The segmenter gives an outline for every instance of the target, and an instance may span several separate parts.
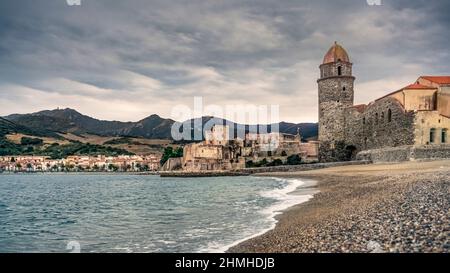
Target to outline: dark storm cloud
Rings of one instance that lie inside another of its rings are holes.
[[[182,103],[191,105],[193,96],[203,96],[206,104],[280,104],[282,119],[293,121],[316,121],[318,67],[324,54],[335,40],[343,44],[355,65],[354,72],[357,78],[356,102],[366,102],[415,80],[420,74],[449,74],[449,1],[430,1],[384,0],[382,6],[370,6],[363,0],[315,1],[286,0],[278,1],[233,1],[143,1],[82,0],[81,7],[68,7],[65,0],[4,0],[0,4],[0,115],[16,112],[27,112],[56,107],[72,107],[97,117],[134,120],[153,113],[169,116],[172,105]]]

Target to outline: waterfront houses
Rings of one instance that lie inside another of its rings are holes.
[[[51,159],[50,157],[42,156],[4,156],[0,157],[0,170],[7,172],[51,172],[74,171],[106,171],[110,172],[117,171],[126,172],[157,171],[160,167],[160,156],[156,155],[150,155],[140,156],[136,155],[130,156],[125,155],[119,156],[106,156],[102,155],[94,156],[89,156],[78,155],[74,156],[69,156],[64,159]]]

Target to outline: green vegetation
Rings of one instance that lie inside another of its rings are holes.
[[[43,146],[39,140],[43,140],[36,138],[22,138],[21,143],[27,143],[23,145],[16,144],[9,141],[5,137],[0,137],[0,156],[13,155],[34,155],[49,156],[53,159],[61,159],[73,155],[88,155],[92,156],[99,155],[113,156],[124,155],[132,155],[134,154],[125,150],[107,146],[86,144],[79,142],[75,142],[65,145],[61,145],[54,143],[49,146]],[[30,144],[34,143],[38,145]]]
[[[41,145],[43,144],[43,140],[39,138],[22,137],[21,140],[21,145]]]
[[[100,155],[112,156],[125,155],[132,155],[134,154],[125,150],[111,147],[107,146],[97,145],[86,143],[86,144],[79,142],[69,144],[65,145],[60,145],[54,144],[39,152],[40,155],[45,155],[49,156],[53,159],[58,159],[65,158],[72,155],[87,155],[91,156]]]
[[[172,147],[166,147],[164,150],[164,152],[160,162],[162,167],[169,159],[170,158],[176,158],[183,157],[183,149],[182,147],[178,147],[178,148],[174,150]]]
[[[292,155],[287,158],[287,160],[285,164],[281,159],[276,159],[270,162],[268,162],[266,158],[265,158],[258,162],[254,162],[251,160],[246,162],[246,168],[250,168],[269,167],[287,165],[298,165],[302,164],[301,157],[298,155]]]
[[[129,137],[122,137],[120,138],[114,139],[107,141],[102,144],[107,145],[117,145],[124,144],[141,145],[147,145],[140,142],[136,141]]]
[[[279,166],[283,165],[283,161],[280,159],[276,159],[271,162],[266,165],[268,166]]]
[[[0,137],[0,156],[13,155],[20,155],[24,153],[25,151],[24,147],[20,145],[10,142],[4,137]]]
[[[287,158],[287,165],[300,165],[302,162],[302,160],[300,156],[298,155],[292,155]]]

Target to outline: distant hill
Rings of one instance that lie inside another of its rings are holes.
[[[137,122],[127,122],[99,120],[82,114],[72,109],[68,108],[66,109],[47,110],[30,114],[15,114],[5,117],[7,120],[24,127],[40,132],[46,132],[50,131],[55,132],[79,134],[93,134],[103,136],[118,136],[141,137],[151,139],[171,139],[171,129],[175,121],[171,119],[166,119],[162,118],[157,115],[152,115],[144,119]],[[298,127],[304,139],[313,138],[317,136],[317,123],[301,123],[297,124],[282,122],[279,125],[279,131],[283,133],[293,134],[297,134]],[[202,117],[202,124],[204,125],[214,117]],[[183,122],[194,124],[194,119]],[[246,126],[246,132],[252,127]],[[237,129],[238,123],[233,123]]]
[[[65,109],[47,110],[30,114],[13,114],[4,118],[33,129],[41,129],[64,133],[85,134],[93,134],[103,136],[124,136],[143,137],[151,139],[169,139],[171,136],[171,126],[175,122],[169,119],[163,119],[155,114],[137,122],[127,122],[99,120],[82,114],[72,109],[69,108]]]
[[[278,131],[282,133],[296,135],[299,128],[303,140],[312,139],[317,138],[318,132],[318,123],[301,123],[297,124],[284,122],[280,122],[278,125],[279,127],[277,131],[274,125],[267,125],[267,132]],[[245,128],[245,133],[252,132],[259,133],[257,126],[245,125],[233,122],[223,119],[212,117],[202,117],[202,118],[193,119],[183,122],[183,124],[191,124],[191,128],[193,128],[196,121],[199,125],[201,120],[202,127],[204,130],[209,129],[204,126],[207,124],[224,124],[222,125],[228,124],[234,127],[234,132],[230,132],[231,136],[232,137],[237,135],[237,127]],[[193,129],[192,136],[195,134]]]

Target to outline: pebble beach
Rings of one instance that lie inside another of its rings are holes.
[[[314,189],[318,191],[311,200],[291,208],[279,216],[277,225],[274,229],[260,236],[246,241],[228,250],[228,252],[271,253],[323,252],[327,253],[346,252],[382,252],[405,253],[426,252],[449,253],[450,221],[449,215],[450,209],[450,160],[445,161],[415,162],[338,167],[319,170],[288,173],[271,173],[262,175],[288,178],[311,179],[318,181]]]

